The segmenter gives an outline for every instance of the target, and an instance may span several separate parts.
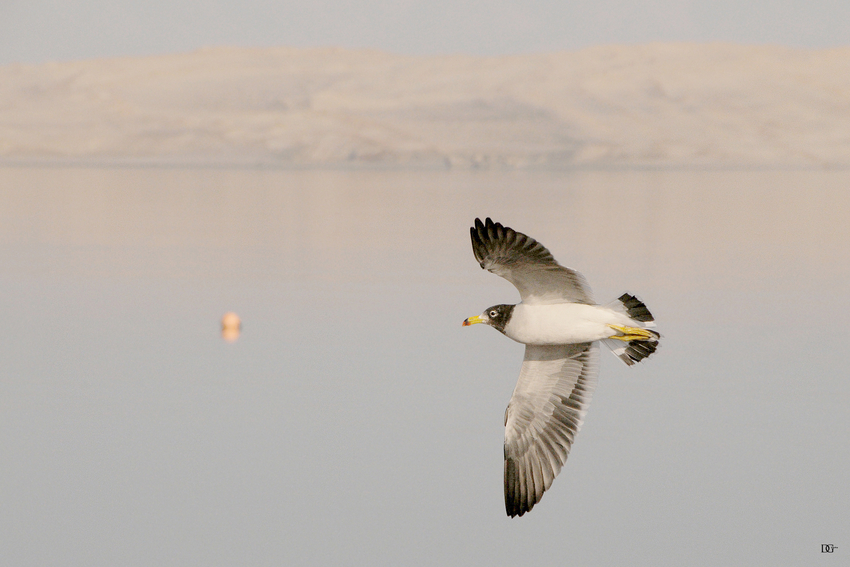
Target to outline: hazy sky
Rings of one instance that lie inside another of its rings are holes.
[[[452,0],[166,0],[135,2],[122,0],[4,0],[0,5],[0,64],[167,53],[192,50],[212,45],[273,46],[338,46],[350,48],[374,48],[408,54],[466,53],[492,55],[575,49],[596,44],[662,41],[727,41],[743,43],[768,43],[806,47],[825,47],[850,44],[850,3],[845,0],[626,0],[526,0],[522,1],[498,0],[457,2]]]

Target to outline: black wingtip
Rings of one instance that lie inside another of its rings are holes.
[[[520,478],[519,466],[516,460],[510,457],[506,457],[504,463],[504,486],[505,506],[506,512],[509,517],[520,517],[531,510],[539,500],[529,486],[524,486]]]
[[[504,492],[506,513],[510,517],[522,516],[526,511],[522,509],[521,500],[517,497],[519,492],[519,473],[516,461],[511,458],[506,456],[504,463]]]
[[[483,223],[479,217],[474,220],[474,226],[470,228],[470,233],[474,255],[480,266],[484,269],[484,259],[489,254],[488,243],[499,242],[509,230],[499,223],[492,221],[491,217],[486,217]]]
[[[479,219],[476,218],[475,226],[470,228],[470,234],[473,252],[474,256],[478,262],[482,269],[484,269],[484,265],[483,260],[486,255],[486,246],[483,240],[481,232],[484,228]]]

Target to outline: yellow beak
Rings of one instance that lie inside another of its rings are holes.
[[[485,323],[484,319],[480,316],[473,316],[468,318],[463,321],[462,326],[467,326],[480,323]]]

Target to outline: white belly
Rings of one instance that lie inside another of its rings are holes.
[[[632,321],[625,315],[600,306],[569,303],[538,305],[527,305],[520,303],[515,307],[510,320],[505,328],[505,335],[520,343],[536,345],[555,345],[591,342],[607,338],[617,333],[608,324],[627,325]]]

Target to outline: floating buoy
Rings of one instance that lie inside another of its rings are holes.
[[[233,312],[226,312],[222,318],[221,322],[222,332],[221,330],[222,338],[229,342],[234,342],[239,338],[241,327],[241,321],[238,315]]]

